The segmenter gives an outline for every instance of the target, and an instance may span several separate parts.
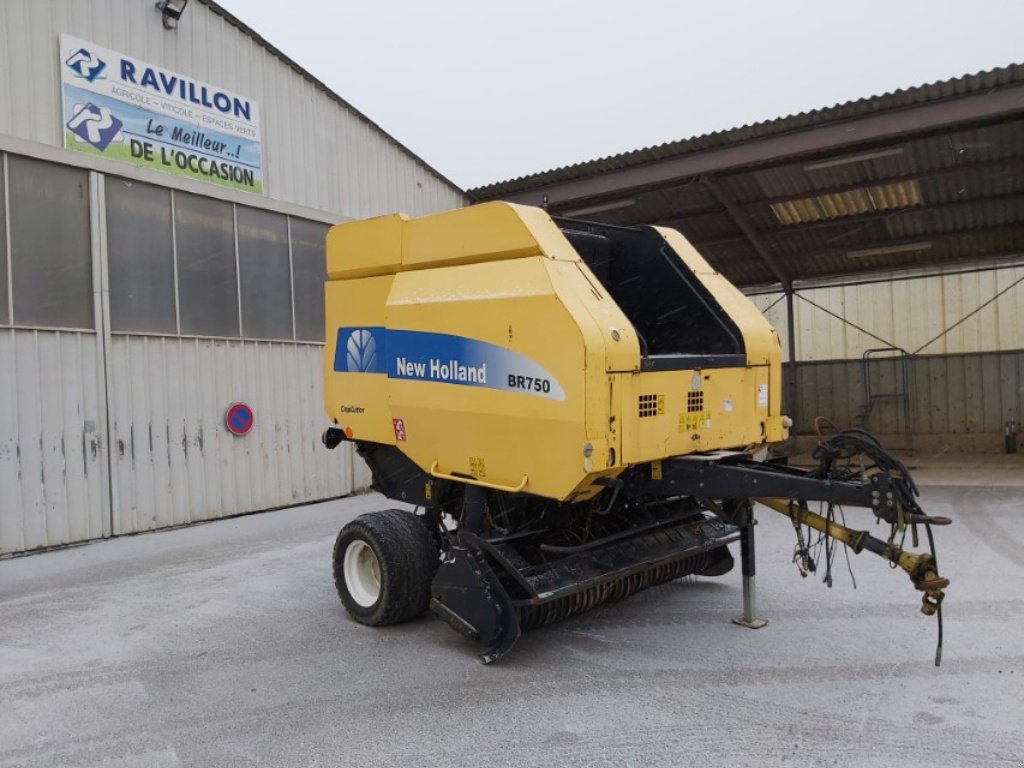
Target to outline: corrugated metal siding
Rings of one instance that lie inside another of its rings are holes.
[[[114,533],[136,532],[338,496],[369,484],[364,470],[354,474],[353,453],[349,444],[329,452],[318,442],[325,423],[322,406],[322,350],[321,346],[268,342],[115,335],[112,340],[110,374],[113,471],[115,480]],[[252,406],[255,416],[254,428],[246,437],[235,437],[224,427],[224,415],[230,404],[241,400]]]
[[[175,32],[165,31],[152,2],[125,0],[4,0],[0,13],[0,71],[20,76],[0,78],[0,133],[62,147],[57,39],[62,31],[251,97],[260,105],[266,189],[270,197],[345,217],[362,217],[400,210],[414,216],[465,204],[461,192],[364,119],[350,111],[249,36],[200,3],[191,3]],[[122,164],[110,162],[110,173],[117,173]],[[167,185],[176,185],[175,177],[167,175]]]
[[[868,348],[881,346],[869,333],[911,353],[948,354],[1024,348],[1024,281],[1024,266],[1005,269],[849,286],[837,286],[799,291],[796,307],[798,360],[858,358]],[[823,307],[850,322],[844,322],[827,314]]]
[[[105,428],[101,417],[96,335],[89,333],[5,329],[0,336],[0,426],[0,554],[53,546],[109,535],[109,516],[104,498],[106,489]]]
[[[759,294],[749,297],[766,317],[775,329],[779,337],[781,345],[783,362],[789,362],[789,330],[786,313],[787,307],[785,295],[781,292]]]
[[[342,495],[369,486],[369,472],[347,444],[330,453],[318,441],[326,422],[322,405],[322,345],[299,343],[114,335],[105,352],[101,343],[109,292],[97,285],[97,334],[0,328],[0,554],[182,524]],[[19,74],[0,78],[0,136],[61,147],[58,34],[65,32],[247,96],[259,102],[266,188],[269,197],[325,220],[360,217],[401,210],[414,216],[465,204],[461,192],[368,121],[206,5],[192,2],[176,32],[164,31],[152,3],[141,0],[5,0],[0,6],[0,71]],[[248,402],[256,412],[256,426],[247,438],[235,438],[222,426],[226,407],[238,399]],[[96,274],[106,270],[106,238],[99,196],[92,200],[92,233]],[[196,191],[196,183],[157,173],[156,183]],[[116,176],[130,167],[111,161],[103,168]],[[84,156],[58,149],[72,165]],[[221,189],[200,183],[203,193],[216,197]],[[245,204],[259,207],[267,198],[253,195]]]
[[[924,435],[981,434],[996,435],[1002,433],[1006,421],[1014,419],[1021,425],[1024,409],[1024,351],[979,354],[919,356],[909,360],[910,433]],[[815,416],[825,416],[841,426],[854,425],[859,405],[864,401],[864,370],[861,361],[804,362],[784,368],[785,379],[795,376],[796,407],[787,406],[798,433],[812,433]],[[872,411],[866,426],[879,434],[894,434],[908,432],[902,404],[893,398],[880,400]],[[876,392],[891,392],[896,390],[897,363],[891,360],[880,360],[870,363],[869,370]]]
[[[952,354],[1023,349],[1024,343],[1024,265],[959,274],[950,274],[858,284],[799,289],[796,293],[795,314],[797,361],[859,359],[865,350],[882,346],[896,346],[915,354]],[[785,303],[783,299],[767,315],[784,339],[786,334]],[[782,296],[777,291],[752,297],[762,311]]]

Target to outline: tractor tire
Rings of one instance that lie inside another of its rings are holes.
[[[341,529],[336,540],[333,553],[333,570],[336,589],[348,613],[356,621],[367,626],[385,626],[412,619],[425,611],[429,603],[432,577],[437,568],[439,552],[426,526],[412,513],[401,510],[385,510],[361,515]]]

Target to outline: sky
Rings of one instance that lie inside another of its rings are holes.
[[[863,0],[859,2],[792,0],[545,0],[360,0],[216,0],[455,184],[470,188],[624,152],[1024,61],[1024,3],[1020,0]]]

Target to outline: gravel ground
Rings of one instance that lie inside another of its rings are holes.
[[[557,626],[526,635],[503,663],[479,665],[473,646],[431,616],[384,631],[362,627],[347,619],[334,592],[329,567],[332,540],[341,523],[387,502],[372,495],[0,561],[0,766],[400,766],[894,766],[1024,766],[1024,488],[959,485],[923,488],[926,510],[955,517],[955,526],[937,531],[941,569],[950,578],[943,666],[934,668],[935,622],[921,615],[910,581],[867,553],[853,558],[856,592],[841,558],[832,591],[813,576],[802,580],[790,562],[794,536],[787,520],[761,508],[758,535],[760,612],[771,624],[755,632],[729,623],[742,606],[738,568],[724,578],[679,580]],[[955,482],[954,473],[939,473],[937,482]]]

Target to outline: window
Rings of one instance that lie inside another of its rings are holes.
[[[238,205],[237,214],[239,264],[242,308],[242,326],[244,336],[251,338],[276,339],[293,339],[292,308],[287,220],[284,216]]]
[[[3,161],[4,155],[0,153],[0,324],[7,324],[11,322],[8,311],[8,265],[6,231],[6,205],[4,187]]]
[[[293,218],[291,224],[292,258],[296,336],[297,340],[324,341],[324,285],[326,278],[325,240],[328,226],[324,224]]]
[[[170,190],[109,176],[106,180],[106,210],[110,287],[110,305],[111,327],[112,331],[174,334],[177,330],[174,289],[174,270]]]
[[[94,329],[88,178],[86,171],[20,157],[8,156],[12,286],[14,323],[21,325]]]
[[[232,204],[186,193],[174,194],[181,333],[187,335],[239,336],[239,328],[234,229]]]

